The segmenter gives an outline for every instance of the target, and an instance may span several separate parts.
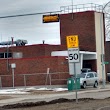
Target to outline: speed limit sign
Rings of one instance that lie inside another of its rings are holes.
[[[79,48],[69,48],[68,51],[68,60],[69,62],[73,62],[74,63],[79,62]]]

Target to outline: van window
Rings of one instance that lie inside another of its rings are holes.
[[[87,68],[85,68],[81,69],[81,71],[82,73],[91,72],[91,69]]]
[[[89,78],[93,78],[94,77],[93,73],[88,73],[90,74],[87,74],[88,79]]]
[[[97,77],[97,73],[93,74],[96,76],[94,77]]]

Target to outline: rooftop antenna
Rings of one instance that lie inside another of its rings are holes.
[[[6,46],[7,50],[7,64],[6,62],[7,68],[7,72],[9,72],[9,60],[8,56],[9,52],[9,47],[7,42],[7,48]],[[9,37],[8,40],[9,42]]]
[[[12,45],[13,47],[14,41],[14,37],[11,37]]]
[[[72,21],[73,19],[73,0],[72,1]]]

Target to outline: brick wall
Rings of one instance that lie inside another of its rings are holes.
[[[61,72],[68,71],[68,67],[67,69],[68,65],[67,60],[65,60],[65,57],[38,57],[36,58],[30,58],[26,59],[28,58],[16,59],[9,59],[9,65],[13,63],[16,63],[16,68],[15,72],[18,74],[38,73],[43,73],[47,71],[47,68],[50,68],[51,70],[51,72]],[[1,69],[0,70],[0,75],[7,74],[7,59],[4,59],[0,60],[0,65]],[[9,69],[9,73],[8,71],[9,75],[11,71],[11,66]]]
[[[109,64],[105,65],[106,69],[106,73],[110,73],[110,41],[106,41],[105,44],[105,61],[109,62]]]
[[[7,51],[12,53],[15,52],[22,52],[23,54],[23,58],[30,58],[37,57],[41,56],[39,57],[44,56],[51,56],[51,52],[54,51],[66,50],[68,48],[64,45],[56,45],[42,44],[35,44],[37,45],[33,45],[21,46],[12,46],[7,48],[7,47],[0,48],[0,52],[6,52],[7,54]]]
[[[26,85],[29,86],[41,85],[45,85],[46,78],[47,68],[50,68],[50,73],[52,73],[51,78],[52,76],[52,84],[57,84],[61,85],[62,84],[66,84],[66,80],[61,80],[63,79],[67,79],[69,77],[68,70],[68,61],[64,58],[66,57],[39,57],[35,58],[30,58],[26,59],[28,58],[16,59],[9,59],[9,64],[15,63],[16,64],[15,73],[15,86],[23,86],[25,85],[24,80],[24,74],[26,74],[28,75],[25,75],[26,81]],[[10,66],[9,71],[7,71],[7,59],[3,59],[1,60],[0,61],[0,68],[1,66],[0,73],[0,77],[1,75],[5,75],[7,76],[2,76],[2,86],[12,87],[12,70]],[[50,82],[46,83],[49,84],[49,83]]]
[[[96,51],[96,47],[95,34],[95,25],[94,16],[94,12],[90,11],[86,11],[88,12],[84,12],[74,13],[73,16],[73,20],[72,18],[72,14],[64,14],[60,15],[60,30],[61,40],[61,44],[65,45],[66,43],[66,36],[73,35],[78,35],[79,37],[79,46],[80,50],[91,51]]]

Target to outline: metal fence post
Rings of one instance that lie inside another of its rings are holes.
[[[14,68],[12,68],[12,76],[13,88],[15,87],[15,77]]]
[[[0,86],[2,89],[2,80],[0,75]]]
[[[26,89],[26,75],[24,73],[24,85]]]

